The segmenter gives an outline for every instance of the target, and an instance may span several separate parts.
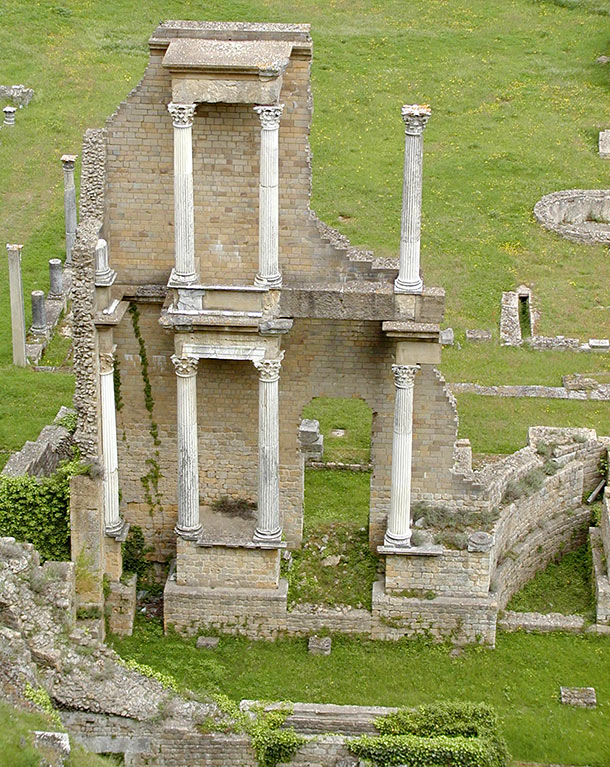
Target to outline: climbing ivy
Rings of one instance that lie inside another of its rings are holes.
[[[115,401],[115,407],[118,412],[123,408],[123,401],[121,393],[121,380],[120,365],[118,357],[115,354],[113,365],[113,378]]]
[[[143,486],[146,500],[149,507],[149,512],[152,516],[156,510],[161,510],[161,496],[158,485],[161,474],[158,458],[160,442],[158,425],[154,419],[154,402],[148,368],[146,345],[140,329],[140,313],[136,303],[132,301],[129,305],[129,311],[131,318],[134,335],[138,344],[141,374],[143,382],[143,386],[145,406],[149,415],[149,431],[155,448],[153,456],[146,458],[146,463],[148,470],[140,479]]]
[[[70,560],[69,524],[69,487],[71,476],[86,473],[87,467],[77,458],[60,465],[54,473],[41,479],[28,475],[14,477],[8,476],[0,476],[0,535],[10,536],[33,543],[39,552],[42,560]]]

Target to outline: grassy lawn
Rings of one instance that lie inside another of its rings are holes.
[[[324,437],[324,453],[323,460],[350,463],[368,463],[370,459],[372,412],[369,406],[362,399],[328,398],[315,398],[303,409],[303,418],[317,419],[320,424],[320,430]],[[341,429],[345,431],[344,435],[340,437],[332,436],[330,432],[336,429]]]
[[[337,470],[309,470],[305,474],[304,529],[304,544],[300,550],[293,552],[293,567],[285,573],[289,583],[288,603],[310,602],[329,605],[344,604],[370,609],[372,585],[377,575],[378,558],[370,552],[368,540],[369,492],[370,476],[369,472],[353,472]]]
[[[512,756],[525,761],[606,767],[610,761],[610,643],[604,638],[592,636],[500,634],[495,651],[471,646],[458,658],[449,657],[449,646],[428,644],[424,641],[375,642],[335,637],[331,656],[310,656],[305,640],[282,640],[270,643],[223,637],[217,650],[203,652],[195,649],[195,639],[184,640],[175,636],[163,637],[160,623],[140,619],[133,637],[113,641],[119,653],[174,675],[179,683],[201,694],[218,689],[236,700],[247,698],[399,706],[435,701],[439,699],[485,701],[497,707]],[[559,685],[595,686],[599,703],[596,710],[579,710],[559,705]]]
[[[474,453],[511,453],[527,444],[527,430],[529,425],[539,425],[595,428],[601,436],[610,433],[610,402],[565,401],[487,397],[471,394],[462,394],[457,397],[460,419],[459,436],[470,438]]]
[[[518,592],[514,595],[507,606],[507,609],[522,612],[534,612],[547,613],[554,612],[583,615],[590,619],[595,620],[595,602],[591,580],[592,566],[589,543],[551,563],[542,571],[538,573]]]
[[[60,729],[44,715],[40,713],[20,710],[0,701],[0,720],[3,724],[0,728],[0,752],[2,756],[2,764],[12,767],[37,767],[48,762],[42,760],[42,753],[33,747],[31,734],[33,730],[54,731]],[[117,762],[87,752],[78,745],[71,743],[72,748],[71,753],[65,763],[65,767],[110,767]]]

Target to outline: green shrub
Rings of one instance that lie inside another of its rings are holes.
[[[146,554],[152,551],[152,547],[146,545],[143,533],[140,526],[135,525],[130,527],[127,538],[122,545],[123,569],[124,573],[132,573],[138,575],[138,580],[145,578],[149,575],[151,564],[146,558]]]
[[[14,537],[19,540],[31,542],[38,550],[42,560],[70,560],[69,523],[69,486],[71,477],[86,472],[86,467],[78,460],[64,462],[51,476],[40,479],[29,475],[13,477],[0,475],[0,535]]]
[[[414,709],[402,709],[376,720],[374,724],[381,734],[411,734],[424,737],[440,735],[472,737],[497,731],[498,727],[498,718],[494,710],[489,705],[466,702],[441,701],[431,704],[422,705]]]

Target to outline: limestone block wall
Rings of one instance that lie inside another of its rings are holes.
[[[400,595],[405,590],[413,593],[402,595],[434,598],[439,595],[449,596],[488,597],[490,582],[490,553],[453,550],[445,548],[440,556],[406,556],[394,555],[386,556],[385,589],[387,594]]]
[[[170,73],[161,66],[164,52],[153,50],[142,80],[106,123],[107,141],[106,212],[104,230],[119,284],[166,283],[173,263],[173,126],[166,106],[172,99]],[[193,122],[193,186],[195,213],[195,249],[202,281],[207,284],[251,284],[258,267],[258,200],[260,120],[249,104],[199,104]],[[284,75],[280,100],[285,106],[280,126],[279,155],[280,181],[280,262],[285,284],[311,279],[315,269],[315,279],[337,281],[350,265],[343,253],[320,234],[316,220],[309,210],[311,175],[308,137],[313,107],[309,81],[310,57],[294,54]]]
[[[225,546],[199,546],[179,538],[177,544],[176,572],[178,585],[202,586],[211,588],[224,587],[259,589],[277,589],[279,584],[280,564],[280,553],[278,549],[249,548]]]

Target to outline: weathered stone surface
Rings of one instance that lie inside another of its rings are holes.
[[[7,99],[11,100],[14,104],[20,108],[28,105],[33,97],[34,93],[33,89],[27,88],[23,85],[16,85],[8,86],[0,85],[0,100]]]
[[[600,157],[610,157],[610,130],[605,130],[599,132],[598,147]]]
[[[439,336],[440,343],[444,346],[453,346],[454,342],[454,333],[453,328],[449,327],[445,329],[441,329]]]
[[[201,636],[197,638],[196,647],[199,649],[216,649],[218,646],[220,641],[218,637]]]
[[[472,342],[480,343],[484,343],[491,342],[492,339],[492,335],[491,331],[478,329],[467,329],[466,332],[466,340]]]
[[[332,647],[332,641],[330,637],[325,637],[311,636],[308,641],[308,650],[310,654],[330,655]]]
[[[46,761],[52,767],[62,767],[69,756],[71,751],[70,743],[68,734],[63,732],[33,731],[33,745],[39,751]]]
[[[584,190],[577,189],[559,191],[546,195],[534,205],[534,216],[539,223],[546,228],[556,232],[567,239],[587,243],[610,243],[610,190]]]
[[[581,633],[584,629],[585,623],[583,616],[573,615],[565,615],[558,613],[550,613],[518,612],[506,611],[498,621],[498,626],[503,629],[509,631],[523,630],[527,632],[551,632],[556,631]]]
[[[574,688],[561,686],[560,691],[561,704],[580,707],[595,708],[597,704],[595,688],[591,687]]]

